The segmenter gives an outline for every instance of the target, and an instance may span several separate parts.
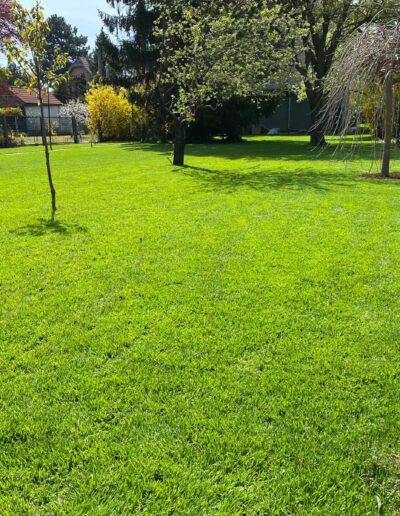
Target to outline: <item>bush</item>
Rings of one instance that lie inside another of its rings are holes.
[[[4,128],[0,127],[0,148],[10,147],[14,147],[23,146],[25,143],[24,138],[27,136],[23,133],[21,133],[14,131],[9,131],[8,135],[8,139],[7,143],[6,140],[3,129]]]
[[[7,108],[1,108],[0,111],[0,115],[3,116],[22,116],[22,112],[21,108],[5,107]]]
[[[112,86],[96,85],[93,84],[86,95],[87,108],[89,113],[88,126],[91,133],[97,135],[99,141],[120,140],[130,139],[130,127],[132,116],[132,107],[127,98],[126,90],[121,89],[117,91]]]

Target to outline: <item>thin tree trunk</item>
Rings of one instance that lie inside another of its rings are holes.
[[[71,120],[72,124],[72,128],[74,141],[75,144],[79,144],[79,140],[78,129],[77,121],[75,117],[73,116]]]
[[[48,88],[47,97],[48,116],[49,128],[49,136],[50,148],[51,152],[53,150],[52,139],[52,134],[51,119],[50,100],[50,92]]]
[[[184,166],[185,147],[186,139],[186,132],[185,125],[176,121],[175,133],[174,152],[174,157],[173,164],[176,166]]]
[[[393,77],[389,76],[386,80],[384,85],[385,95],[385,124],[384,147],[384,151],[383,156],[381,173],[382,177],[389,177],[390,167],[391,146],[392,142],[393,122]]]
[[[47,168],[48,178],[50,188],[52,201],[52,209],[53,217],[56,210],[57,210],[56,205],[56,192],[53,183],[50,162],[49,150],[47,140],[45,119],[43,102],[42,95],[40,89],[38,95],[40,107],[41,118],[41,122],[42,142],[44,146],[45,150],[46,164]]]

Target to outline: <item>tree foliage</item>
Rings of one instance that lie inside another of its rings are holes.
[[[13,4],[12,0],[0,0],[0,49],[2,49],[4,40],[14,39],[18,39],[19,35],[18,30],[15,23],[13,10],[12,8]]]
[[[78,100],[71,100],[61,107],[60,114],[61,117],[71,117],[75,118],[77,122],[81,124],[85,123],[89,115],[88,108],[86,104]]]
[[[159,39],[161,71],[160,85],[164,90],[172,92],[168,99],[167,109],[182,122],[190,123],[194,121],[197,111],[208,103],[219,104],[235,95],[247,95],[260,98],[266,95],[268,84],[287,82],[291,61],[281,30],[285,24],[285,19],[279,7],[270,9],[265,6],[259,11],[255,11],[255,3],[251,0],[220,0],[189,3],[183,0],[176,0],[162,4],[157,34]]]
[[[384,131],[382,115],[382,97],[383,99],[382,85],[378,82],[369,84],[366,89],[362,99],[362,114],[360,118],[361,122],[368,125],[373,137],[377,139],[384,139]],[[396,107],[392,131],[396,138],[397,143],[400,143],[400,84],[394,84],[393,92],[394,94],[394,104]],[[353,102],[358,100],[353,96]]]
[[[354,34],[378,16],[386,16],[384,9],[398,7],[398,0],[280,0],[276,2],[283,7],[296,23],[297,30],[301,32],[301,37],[297,40],[292,40],[292,46],[296,62],[296,68],[302,79],[304,92],[310,104],[312,123],[313,127],[311,141],[314,145],[325,144],[323,128],[318,126],[319,115],[324,106],[326,99],[324,94],[325,82],[330,71],[336,54],[343,40]]]
[[[384,129],[384,149],[382,165],[382,176],[389,176],[390,157],[395,107],[394,102],[394,85],[400,83],[400,27],[397,19],[388,23],[378,22],[371,23],[361,32],[353,36],[344,44],[333,65],[329,79],[329,97],[322,115],[321,120],[329,130],[334,131],[342,136],[346,134],[350,125],[356,125],[362,120],[364,99],[370,92],[372,88],[376,88],[376,94],[373,105],[373,117],[376,125],[380,121]]]
[[[130,127],[132,116],[132,106],[128,100],[126,90],[122,88],[117,90],[111,86],[97,84],[93,84],[91,88],[86,95],[87,108],[89,113],[88,124],[91,133],[97,135],[99,141],[116,140],[125,140],[130,138]]]
[[[160,68],[158,87],[164,108],[175,121],[177,132],[175,143],[174,164],[183,165],[184,133],[185,128],[195,121],[197,113],[207,105],[215,107],[235,96],[242,96],[252,98],[263,98],[272,84],[283,84],[287,82],[291,65],[291,56],[286,39],[290,33],[290,21],[284,15],[279,7],[270,8],[267,2],[262,5],[252,0],[225,0],[190,2],[183,0],[175,0],[160,4],[160,15],[156,34],[160,56],[159,60]]]
[[[26,86],[31,91],[35,93],[40,97],[44,93],[46,89],[56,87],[67,79],[67,75],[59,74],[60,70],[64,69],[68,58],[68,54],[61,53],[60,49],[56,49],[51,63],[47,67],[46,54],[47,39],[50,32],[50,27],[45,19],[42,6],[39,0],[36,0],[34,7],[30,10],[26,9],[18,3],[14,2],[14,16],[17,29],[22,42],[16,42],[10,39],[5,41],[5,45],[9,61],[13,63],[20,69],[22,78],[15,82],[22,87]]]
[[[107,0],[114,12],[101,13],[102,19],[107,30],[113,35],[119,36],[116,42],[102,31],[96,43],[96,56],[100,53],[107,66],[107,76],[106,81],[112,84],[128,88],[130,101],[136,105],[142,112],[146,112],[146,116],[142,117],[143,123],[134,124],[134,134],[142,140],[149,138],[165,138],[165,129],[168,124],[167,117],[160,103],[160,99],[156,89],[156,84],[159,71],[159,53],[154,32],[156,21],[159,15],[159,2],[144,0]]]
[[[143,0],[106,0],[111,7],[117,9],[117,14],[101,12],[102,20],[111,34],[119,34],[119,43],[115,44],[105,35],[103,35],[102,45],[104,56],[114,75],[114,80],[120,84],[127,87],[145,85],[151,90],[151,83],[154,82],[157,71],[157,60],[159,53],[155,45],[154,24],[158,17],[158,2]]]
[[[50,30],[46,38],[46,65],[50,66],[57,52],[57,51],[68,55],[66,66],[70,66],[78,57],[82,56],[87,57],[89,49],[87,45],[88,38],[78,33],[78,29],[67,23],[64,17],[54,14],[47,19]]]

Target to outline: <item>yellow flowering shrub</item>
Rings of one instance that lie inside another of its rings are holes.
[[[130,138],[130,126],[133,112],[132,107],[127,98],[127,92],[122,88],[117,91],[111,86],[107,86],[98,84],[92,84],[90,89],[86,94],[86,101],[89,114],[88,125],[91,133],[98,136],[99,141],[116,140],[125,140]]]

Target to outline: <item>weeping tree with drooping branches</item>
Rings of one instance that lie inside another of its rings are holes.
[[[352,37],[344,43],[331,71],[328,82],[329,91],[327,103],[322,113],[319,123],[323,123],[327,132],[338,133],[342,139],[347,133],[350,127],[362,123],[364,100],[374,87],[376,93],[372,116],[376,127],[379,123],[383,128],[384,147],[383,151],[381,173],[382,177],[389,177],[394,118],[399,106],[395,106],[394,97],[394,89],[396,84],[400,82],[400,24],[397,19],[386,23],[381,22],[371,23],[360,33]]]
[[[399,9],[400,4],[399,0],[272,0],[292,16],[296,23],[297,30],[302,30],[298,38],[292,39],[291,44],[296,60],[295,66],[303,84],[303,90],[300,95],[309,101],[312,128],[310,132],[312,146],[325,146],[324,128],[319,126],[318,121],[325,105],[326,100],[325,89],[326,81],[333,64],[335,58],[344,38],[350,37],[356,34],[373,20],[382,19],[387,20],[386,14],[388,9]],[[300,41],[303,48],[298,49]]]

